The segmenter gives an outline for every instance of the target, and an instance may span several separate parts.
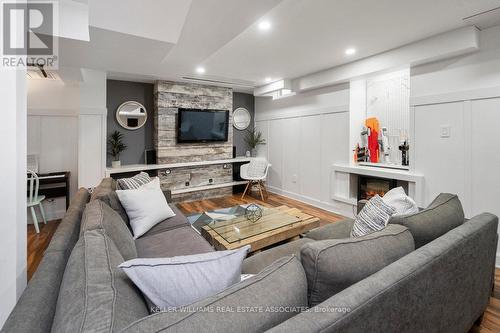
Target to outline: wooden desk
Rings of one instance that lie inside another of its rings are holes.
[[[64,171],[62,172],[58,172],[42,174],[38,174],[39,180],[39,195],[43,195],[47,198],[66,197],[66,209],[68,209],[70,200],[70,171]]]

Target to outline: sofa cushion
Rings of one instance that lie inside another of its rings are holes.
[[[91,197],[91,201],[96,200],[101,200],[118,213],[129,227],[129,219],[127,214],[125,210],[121,204],[119,199],[116,193],[116,182],[114,179],[107,177],[109,178],[104,178],[98,186],[94,188]]]
[[[214,251],[211,245],[199,234],[190,226],[184,226],[152,235],[147,237],[142,237],[136,240],[135,240],[138,256],[140,258],[171,257],[176,256],[187,255],[210,252]]]
[[[102,229],[95,229],[84,233],[71,253],[64,275],[59,294],[52,332],[114,332],[120,330],[136,320],[148,315],[147,307],[141,294],[127,276],[117,266],[123,262],[123,258],[114,244]]]
[[[66,251],[51,251],[45,253],[41,262],[15,306],[8,318],[3,327],[2,332],[39,333],[50,332],[52,325],[56,308],[58,295],[58,291],[62,281],[67,259]]]
[[[300,251],[302,246],[307,243],[315,241],[308,238],[303,238],[293,241],[277,246],[271,248],[253,255],[243,261],[242,273],[247,274],[256,274],[263,270],[277,260],[284,257],[288,257],[292,255],[296,255],[300,259]]]
[[[84,188],[80,188],[72,200],[70,205],[52,238],[45,252],[58,251],[68,251],[67,255],[68,257],[77,241],[78,241],[82,215],[84,210],[90,198],[88,190]]]
[[[317,228],[313,229],[305,234],[305,237],[315,240],[336,239],[349,238],[352,228],[354,224],[354,219],[347,218],[337,222],[327,224]]]
[[[414,250],[414,243],[410,231],[405,227],[397,225],[391,225],[382,230],[362,237],[319,241],[311,242],[304,245],[301,250],[301,260],[307,276],[309,304],[313,306],[320,303],[335,294],[372,274]]]
[[[111,238],[122,256],[126,260],[137,258],[137,252],[134,240],[130,231],[118,213],[117,213],[106,204],[100,200],[94,200],[88,204],[84,212],[82,219],[80,235],[82,235],[87,231],[98,229],[102,229],[106,232],[107,236]]]
[[[436,197],[430,205],[426,209],[414,214],[403,216],[392,216],[388,223],[402,225],[407,227],[412,234],[415,241],[415,247],[418,248],[437,238],[460,225],[464,223],[464,212],[460,200],[455,194],[443,193]]]
[[[169,218],[159,223],[154,226],[144,234],[141,238],[150,236],[155,234],[174,229],[180,227],[190,226],[189,222],[182,212],[173,204],[169,204],[170,208],[175,214],[175,216]]]
[[[239,282],[241,278],[241,268],[243,260],[250,249],[250,245],[235,250],[219,251],[186,256],[179,256],[171,258],[139,258],[126,261],[119,266],[130,278],[143,293],[151,303],[162,309],[173,307],[186,306],[218,293]]]
[[[191,332],[262,332],[275,326],[291,317],[307,306],[306,281],[303,269],[299,261],[293,257],[282,258],[258,274],[239,283],[214,296],[193,304],[188,307],[185,312],[160,312],[139,320],[127,327],[123,332],[169,332],[184,333]],[[289,311],[277,311],[286,307]]]

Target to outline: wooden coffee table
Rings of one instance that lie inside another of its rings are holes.
[[[236,249],[246,245],[251,245],[250,252],[254,252],[266,247],[288,239],[294,238],[307,231],[315,228],[319,226],[319,218],[303,213],[298,209],[285,206],[273,207],[262,207],[263,213],[262,217],[253,223],[244,216],[237,216],[231,219],[220,221],[215,221],[206,225],[201,228],[201,233],[203,237],[213,245],[215,249],[220,250]]]

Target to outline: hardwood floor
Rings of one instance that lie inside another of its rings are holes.
[[[33,225],[32,224],[28,225],[27,246],[27,276],[28,280],[30,280],[37,268],[43,256],[43,254],[49,243],[59,224],[60,220],[54,220],[52,221],[48,221],[46,225],[42,223],[39,223],[40,230],[40,234],[37,234]]]
[[[188,214],[221,208],[224,208],[246,203],[256,203],[269,206],[276,206],[285,205],[295,207],[308,214],[313,215],[319,218],[322,225],[339,221],[343,217],[295,200],[271,193],[267,201],[263,203],[259,198],[247,196],[242,200],[239,195],[234,195],[226,197],[191,202],[178,204],[179,209],[184,213]],[[59,220],[51,221],[46,225],[40,224],[40,234],[36,234],[33,225],[28,225],[28,279],[30,279],[41,261],[43,254],[49,243],[58,225]],[[495,275],[495,285],[494,292],[480,324],[473,327],[470,332],[475,333],[500,333],[500,269],[497,268]]]
[[[494,290],[492,295],[488,306],[483,316],[480,324],[473,327],[470,332],[475,333],[489,333],[500,332],[500,268],[496,268],[495,273],[495,277]]]
[[[277,194],[269,193],[269,197],[265,202],[257,198],[257,193],[255,196],[246,195],[244,199],[241,199],[241,194],[235,194],[231,196],[183,203],[177,205],[178,207],[183,213],[188,214],[235,206],[240,204],[255,203],[266,206],[274,207],[284,205],[297,208],[303,212],[318,217],[320,220],[320,225],[337,222],[345,217],[335,214],[319,208],[306,204],[302,202],[278,195]]]

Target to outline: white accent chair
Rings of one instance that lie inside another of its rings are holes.
[[[45,225],[47,223],[42,203],[46,196],[42,195],[38,195],[39,187],[39,179],[36,173],[31,170],[27,170],[29,183],[28,188],[27,208],[30,208],[33,221],[35,227],[36,233],[40,233],[39,229],[38,222],[35,210],[35,206],[39,206],[40,211]]]
[[[240,174],[241,178],[248,181],[247,185],[243,193],[241,198],[243,199],[248,190],[254,186],[258,186],[262,201],[265,201],[264,192],[267,199],[268,193],[263,181],[267,178],[268,171],[271,166],[265,159],[261,158],[256,158],[252,159],[250,163],[242,165],[240,168]]]

